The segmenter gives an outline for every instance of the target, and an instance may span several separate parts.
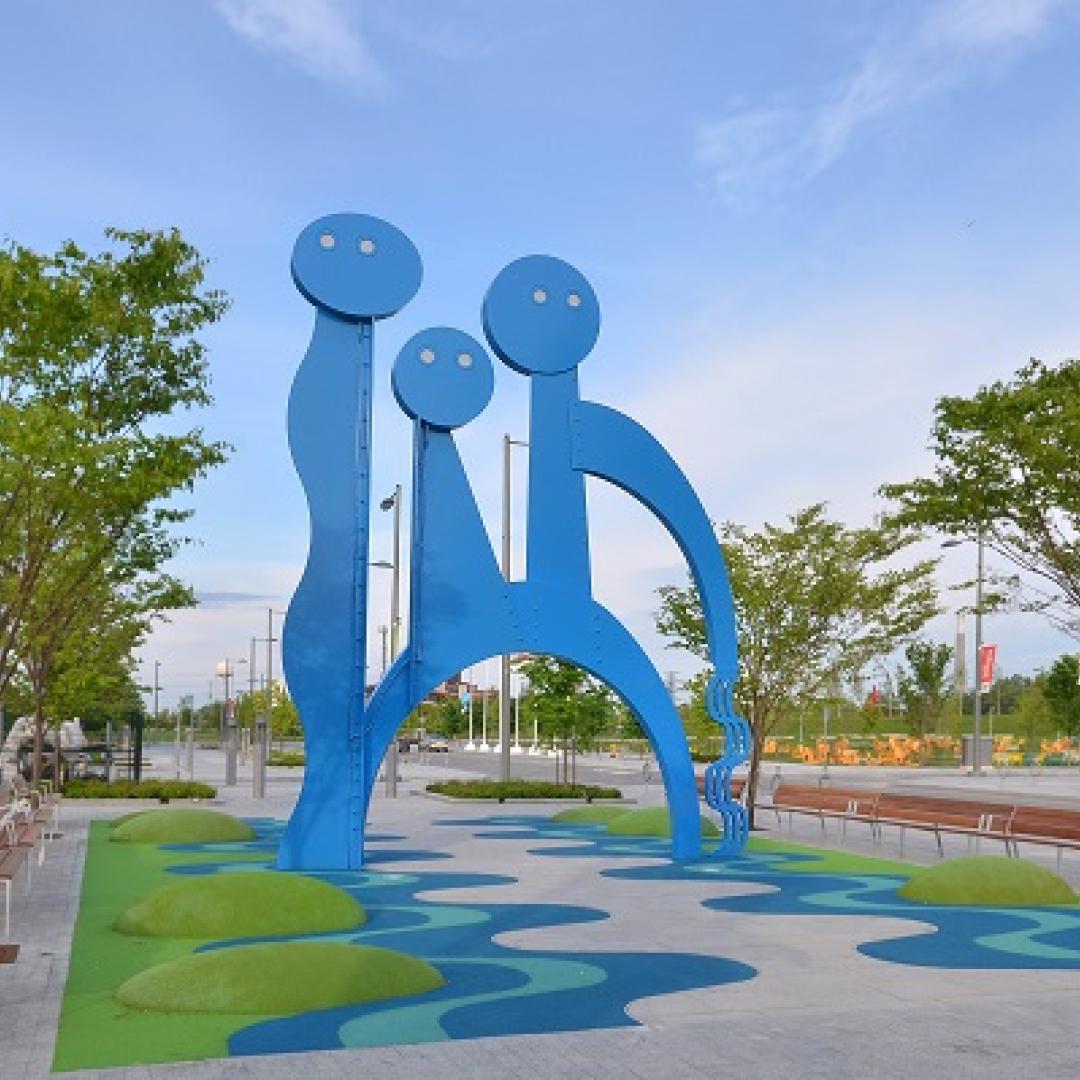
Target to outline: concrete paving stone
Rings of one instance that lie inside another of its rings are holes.
[[[372,806],[373,830],[407,836],[402,847],[451,851],[463,869],[514,875],[515,884],[430,894],[436,900],[582,904],[612,913],[606,922],[501,935],[501,944],[585,951],[607,948],[707,952],[753,964],[761,974],[748,983],[636,1001],[628,1009],[645,1027],[268,1057],[66,1074],[79,1080],[145,1080],[365,1076],[410,1080],[603,1078],[741,1075],[760,1080],[826,1077],[831,1080],[1013,1079],[1018,1072],[1045,1080],[1080,1076],[1080,1056],[1069,1042],[1080,1012],[1080,972],[945,972],[885,963],[857,953],[857,944],[918,931],[911,919],[763,916],[706,911],[703,898],[736,894],[750,883],[638,883],[598,876],[601,869],[653,864],[642,856],[555,859],[526,853],[566,842],[475,842],[471,826],[445,826],[438,821],[484,818],[495,812],[491,806],[459,806],[407,795],[431,777],[463,772],[455,767],[408,765],[400,799],[388,800],[377,788]],[[48,1074],[81,879],[88,820],[128,812],[130,805],[91,807],[67,803],[63,815],[63,835],[36,871],[32,897],[17,897],[16,923],[25,952],[18,965],[0,972],[0,1028],[5,1034],[0,1074],[4,1080],[38,1080]],[[901,843],[895,829],[877,843],[863,830],[822,829],[808,818],[786,821],[777,838],[888,858],[898,858]],[[979,792],[1080,803],[1080,771],[983,778]],[[271,776],[265,803],[251,799],[249,773],[242,769],[240,786],[221,789],[220,808],[243,815],[286,817],[297,794],[300,775]],[[973,789],[972,778],[948,772],[831,770],[832,783],[888,784],[921,791]],[[908,831],[903,838],[903,857],[932,864],[939,859],[933,838]],[[199,751],[199,778],[222,782],[222,755]],[[590,756],[587,768],[632,782],[637,772]],[[1063,874],[1080,885],[1080,855],[1064,859]],[[660,788],[632,790],[644,806],[661,801]],[[784,778],[805,779],[821,773],[784,765]],[[1054,867],[1054,853],[1035,851],[1035,860]],[[948,854],[966,854],[966,844],[945,842]],[[760,823],[773,827],[776,816],[760,814]],[[412,867],[429,871],[433,864],[417,860]]]

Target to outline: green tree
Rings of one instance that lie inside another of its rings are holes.
[[[1055,726],[1073,736],[1080,735],[1080,670],[1078,670],[1078,657],[1066,653],[1057,659],[1046,674],[1043,686],[1043,692]]]
[[[987,546],[1033,577],[1027,607],[1043,611],[1060,629],[1080,637],[1080,380],[1080,360],[1071,360],[1052,368],[1033,358],[1008,382],[999,381],[979,389],[971,398],[946,396],[937,400],[930,443],[937,459],[933,476],[882,487],[882,493],[897,502],[896,520],[915,526],[928,526],[957,537],[982,538]]]
[[[728,563],[739,631],[740,675],[735,690],[737,706],[752,728],[753,740],[749,781],[749,805],[755,802],[763,743],[779,722],[822,696],[842,678],[854,678],[867,664],[911,639],[938,611],[932,560],[922,560],[902,569],[893,558],[912,541],[912,532],[889,523],[873,528],[850,528],[827,517],[823,503],[792,514],[784,526],[765,525],[759,533],[729,523],[721,526],[720,537]],[[700,600],[692,585],[686,588],[662,587],[657,626],[673,647],[685,648],[708,661],[708,652]]]
[[[1042,737],[1052,734],[1054,729],[1054,718],[1044,690],[1045,676],[1030,681],[1019,696],[1014,713],[1014,731],[1023,738],[1025,750],[1029,753],[1035,752]]]
[[[294,738],[303,735],[303,730],[298,711],[288,692],[281,683],[275,682],[272,692],[271,738],[277,739]],[[266,689],[261,689],[245,695],[238,701],[236,709],[237,725],[254,730],[257,717],[266,715]],[[218,721],[215,716],[212,724],[217,725]]]
[[[904,706],[906,724],[912,734],[919,736],[939,730],[944,709],[950,698],[952,680],[948,668],[953,653],[950,647],[919,639],[910,642],[905,649],[906,666],[897,670],[897,687],[899,697]]]
[[[467,730],[468,717],[467,712],[462,702],[458,697],[452,695],[440,698],[428,707],[427,715],[432,729],[448,738],[455,738]]]
[[[614,706],[611,695],[605,686],[576,665],[554,657],[538,656],[520,665],[520,671],[528,681],[528,689],[522,700],[523,722],[530,723],[535,719],[539,730],[545,737],[557,738],[563,742],[565,760],[568,742],[572,741],[575,748],[589,749],[614,716]]]
[[[223,315],[227,302],[221,293],[204,288],[205,262],[177,233],[109,230],[110,249],[91,255],[68,241],[54,254],[40,255],[14,243],[0,250],[0,694],[21,667],[38,700],[38,746],[43,703],[63,650],[84,631],[95,607],[111,602],[112,591],[134,619],[191,601],[189,593],[158,570],[183,541],[172,530],[191,514],[168,501],[225,458],[225,445],[206,441],[200,429],[165,431],[162,421],[180,409],[210,403],[205,347],[196,335]]]

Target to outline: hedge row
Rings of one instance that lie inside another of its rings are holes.
[[[523,799],[618,799],[623,795],[618,788],[587,785],[561,785],[546,781],[524,780],[498,781],[485,780],[449,780],[429,784],[426,789],[430,792],[460,798]]]
[[[287,751],[272,751],[267,762],[271,766],[281,766],[288,767],[303,766],[305,763],[305,756],[303,752]]]
[[[211,799],[217,795],[217,789],[203,783],[175,780],[146,780],[138,782],[126,780],[116,780],[110,783],[100,780],[75,779],[67,782],[63,788],[63,796],[70,798],[103,799],[139,798],[148,799]]]

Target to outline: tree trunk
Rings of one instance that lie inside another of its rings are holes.
[[[747,792],[746,803],[749,826],[753,830],[755,823],[755,809],[760,776],[761,758],[763,743],[760,724],[751,720],[751,751],[747,784]]]
[[[44,693],[34,686],[34,726],[31,782],[35,786],[41,783],[44,748],[43,742],[45,721],[44,714]]]

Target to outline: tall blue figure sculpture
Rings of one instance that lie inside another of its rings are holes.
[[[279,866],[292,869],[357,868],[362,863],[367,749],[363,735],[372,443],[372,362],[374,321],[393,315],[416,295],[422,276],[420,256],[406,236],[388,223],[363,214],[336,214],[315,221],[300,234],[293,251],[292,274],[299,291],[317,308],[312,341],[295,379],[289,401],[288,427],[291,452],[309,503],[311,536],[307,566],[289,607],[283,631],[283,662],[289,688],[305,726],[306,767],[303,789],[280,846]]]
[[[371,218],[338,218],[317,222],[300,236],[293,271],[300,289],[318,308],[315,338],[296,381],[290,407],[290,438],[312,512],[312,551],[285,626],[285,667],[305,724],[308,764],[304,790],[286,834],[280,866],[335,869],[362,862],[364,822],[379,763],[402,721],[440,682],[487,656],[522,650],[568,658],[608,683],[639,717],[657,754],[672,814],[674,857],[687,860],[700,855],[699,815],[693,770],[680,719],[657,672],[629,632],[592,597],[584,475],[606,478],[648,506],[679,542],[701,594],[714,673],[706,705],[726,734],[724,755],[707,769],[706,798],[724,820],[723,852],[738,852],[746,841],[746,814],[730,795],[730,770],[748,754],[748,728],[732,709],[731,690],[736,674],[736,639],[726,566],[705,512],[682,472],[653,437],[627,416],[579,399],[576,368],[596,343],[600,320],[595,293],[578,271],[557,259],[537,255],[512,263],[496,277],[483,303],[483,321],[491,347],[509,367],[530,379],[531,401],[527,573],[522,583],[503,580],[452,434],[484,411],[494,389],[492,362],[481,343],[447,326],[420,331],[400,350],[391,375],[395,398],[414,423],[409,643],[364,708],[363,623],[366,615],[367,481],[370,460],[370,322],[408,301],[419,282],[419,259],[401,233]],[[355,267],[325,260],[327,233],[347,229],[350,241],[370,257],[386,243],[387,290],[373,304],[368,277],[350,283]],[[320,326],[329,318],[360,329],[359,380],[347,382],[350,334],[320,338]],[[341,473],[354,476],[352,504]],[[349,575],[342,564],[346,548],[354,554]],[[352,299],[344,312],[338,298],[346,292]],[[337,395],[337,406],[327,414],[327,398]]]

